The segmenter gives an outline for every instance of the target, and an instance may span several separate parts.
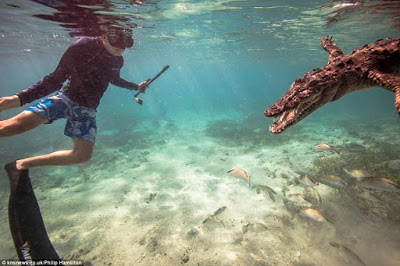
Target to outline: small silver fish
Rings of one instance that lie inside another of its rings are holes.
[[[361,192],[357,194],[360,198],[376,202],[381,202],[383,201],[369,191],[364,190],[364,191]]]
[[[288,195],[287,199],[291,202],[298,203],[309,203],[309,202],[305,196],[305,195],[297,193],[296,194],[292,194]]]
[[[312,187],[314,194],[316,197],[319,203],[322,204],[322,199],[318,191],[313,187]]]
[[[345,246],[335,242],[330,242],[330,246],[331,245],[338,248],[341,253],[346,256],[350,258],[355,261],[356,261],[360,264],[366,266],[366,265],[357,254],[356,254],[350,249]]]
[[[216,216],[220,214],[225,211],[227,207],[225,206],[223,206],[219,208],[214,212],[213,216]]]
[[[250,178],[244,170],[238,167],[235,167],[227,171],[227,173],[235,177],[240,178],[248,182],[250,188],[251,186]]]
[[[334,188],[341,188],[347,186],[347,182],[345,180],[338,176],[334,175],[324,175],[320,177],[319,176],[318,181],[321,183]]]
[[[256,189],[257,194],[264,194],[264,195],[268,194],[272,201],[275,202],[275,198],[273,194],[276,194],[276,192],[271,188],[267,186],[263,185],[258,185]]]
[[[319,144],[315,147],[318,149],[322,149],[321,150],[333,152],[338,154],[340,153],[340,149],[335,148],[332,146],[328,144]]]
[[[362,179],[357,182],[357,186],[363,188],[372,189],[390,192],[395,192],[400,193],[400,186],[392,181],[384,178],[366,178]]]
[[[222,225],[224,228],[225,226],[223,220],[220,219],[216,216],[211,215],[207,217],[203,222],[203,224],[211,222],[212,223],[214,223]]]
[[[347,174],[351,177],[356,179],[360,179],[365,178],[372,177],[372,175],[366,171],[365,170],[357,169],[352,170],[348,170],[345,168],[343,168],[343,169],[346,173]]]
[[[217,217],[217,216],[225,211],[227,207],[225,206],[221,206],[223,207],[218,208],[213,214],[208,216],[203,222],[203,224],[209,222],[213,222],[218,223],[224,226],[225,228],[225,226],[222,220]]]
[[[349,7],[357,6],[363,4],[360,2],[346,2],[348,3],[343,3],[337,4],[334,6],[332,7],[335,8],[340,8],[338,9]]]
[[[150,193],[147,199],[146,198],[146,203],[150,203],[157,195],[157,193]]]
[[[348,151],[351,152],[363,152],[367,150],[365,147],[356,143],[350,143],[346,145],[345,146],[344,148]]]
[[[315,221],[319,222],[323,222],[328,221],[320,212],[314,209],[309,208],[302,211],[303,215],[304,215],[309,218],[310,218]]]
[[[303,176],[299,178],[298,177],[298,181],[303,185],[307,187],[313,187],[319,185],[319,184],[314,178],[307,174]]]
[[[268,228],[265,224],[260,223],[256,223],[252,224],[253,223],[248,223],[242,227],[242,230],[243,234],[247,233],[249,231],[257,233],[259,232],[263,232],[269,229]]]

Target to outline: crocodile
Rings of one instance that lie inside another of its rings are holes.
[[[265,116],[270,117],[277,117],[268,130],[273,133],[280,133],[289,127],[294,125],[327,103],[337,100],[346,94],[356,91],[369,89],[376,87],[380,87],[395,93],[395,106],[400,118],[400,38],[390,38],[380,39],[373,43],[364,45],[361,49],[356,49],[350,54],[344,55],[341,49],[333,42],[332,37],[327,36],[321,40],[321,47],[329,53],[328,63],[321,68],[313,69],[294,81],[288,90],[279,100],[264,111]]]

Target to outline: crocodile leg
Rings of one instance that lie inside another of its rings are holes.
[[[322,39],[321,44],[322,48],[329,53],[329,57],[328,64],[332,62],[335,58],[342,57],[343,55],[343,53],[341,49],[332,41],[332,37],[326,36],[326,37]]]
[[[395,106],[400,118],[400,77],[392,74],[383,73],[378,71],[379,70],[370,70],[368,74],[368,78],[378,85],[383,87],[386,89],[395,93]]]

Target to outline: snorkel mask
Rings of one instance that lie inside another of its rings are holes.
[[[121,49],[129,48],[133,46],[134,41],[132,38],[132,33],[126,30],[114,30],[116,31],[111,31],[107,34],[107,38],[110,44],[114,47]]]

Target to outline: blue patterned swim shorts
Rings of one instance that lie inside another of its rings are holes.
[[[27,110],[35,113],[47,119],[49,124],[58,119],[66,118],[67,120],[64,134],[72,138],[79,138],[94,143],[97,131],[96,122],[96,110],[82,106],[78,104],[67,96],[60,90],[56,95],[45,98],[38,103],[26,109]]]

